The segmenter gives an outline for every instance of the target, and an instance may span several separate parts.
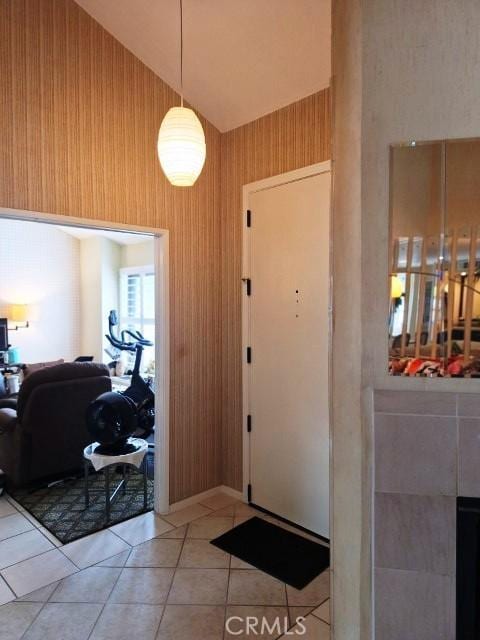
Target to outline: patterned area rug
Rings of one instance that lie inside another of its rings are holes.
[[[111,518],[108,526],[105,521],[105,508],[104,477],[102,472],[92,473],[89,478],[90,506],[85,508],[83,478],[69,479],[55,486],[28,490],[19,490],[11,492],[12,497],[37,519],[49,531],[64,544],[85,536],[143,513],[143,476],[131,468],[125,496],[120,489],[111,506]],[[153,510],[153,464],[149,464],[147,512]],[[111,491],[113,491],[122,477],[121,473],[114,473],[111,469],[110,473]]]

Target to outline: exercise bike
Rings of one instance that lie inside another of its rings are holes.
[[[123,330],[118,336],[118,317],[116,311],[112,310],[109,315],[109,332],[106,337],[112,346],[117,352],[126,351],[135,354],[135,360],[131,378],[131,385],[123,392],[114,391],[103,393],[88,406],[87,413],[87,428],[92,436],[99,445],[95,451],[107,455],[116,455],[132,452],[136,448],[127,440],[134,435],[146,439],[153,433],[155,419],[154,396],[150,381],[146,381],[140,374],[140,368],[144,347],[154,346],[152,341],[146,339],[139,331]]]

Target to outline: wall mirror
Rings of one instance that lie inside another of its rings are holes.
[[[393,375],[438,377],[480,377],[480,139],[412,142],[390,147],[390,234],[389,285],[390,299],[388,323],[389,329],[389,372]]]

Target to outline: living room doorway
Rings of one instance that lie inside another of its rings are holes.
[[[151,244],[151,259],[142,261],[134,258],[125,262],[118,262],[118,306],[110,301],[100,304],[104,323],[112,320],[111,310],[117,312],[117,323],[111,327],[113,336],[120,336],[123,329],[131,334],[144,336],[146,343],[143,350],[141,375],[152,378],[155,397],[155,430],[152,439],[154,478],[154,510],[158,513],[168,513],[169,507],[169,327],[168,290],[168,231],[94,220],[20,210],[0,208],[0,222],[12,221],[12,224],[23,222],[50,225],[62,230],[67,236],[81,242],[90,238],[101,238],[105,244],[120,244],[122,249],[119,254],[137,255],[142,244]],[[109,368],[115,360],[116,352],[105,348],[100,339],[100,346],[95,352]],[[12,301],[11,308],[16,307],[16,312],[25,310],[29,301]],[[14,256],[8,247],[3,246],[4,258],[21,260],[21,255]],[[132,368],[135,359],[133,354],[126,354],[125,368]],[[97,289],[97,284],[90,279],[83,283],[84,288],[89,286],[92,292]],[[116,376],[111,380],[120,385],[116,390],[122,390],[122,376]],[[35,323],[27,318],[17,331],[22,332],[23,325],[31,326]],[[88,356],[95,351],[92,346],[87,354],[79,353],[79,357]],[[89,309],[80,316],[82,320],[89,317]],[[51,323],[50,331],[55,333],[55,323]],[[101,339],[105,333],[105,326],[102,326]],[[23,245],[28,251],[28,241]],[[127,307],[135,310],[124,312]],[[42,271],[42,263],[37,268]],[[87,267],[90,259],[87,255]],[[49,276],[45,273],[46,282]]]

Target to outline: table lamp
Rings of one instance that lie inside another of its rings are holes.
[[[28,313],[28,306],[25,304],[13,304],[10,308],[9,316],[9,320],[14,326],[10,328],[17,330],[21,328],[29,328]]]

